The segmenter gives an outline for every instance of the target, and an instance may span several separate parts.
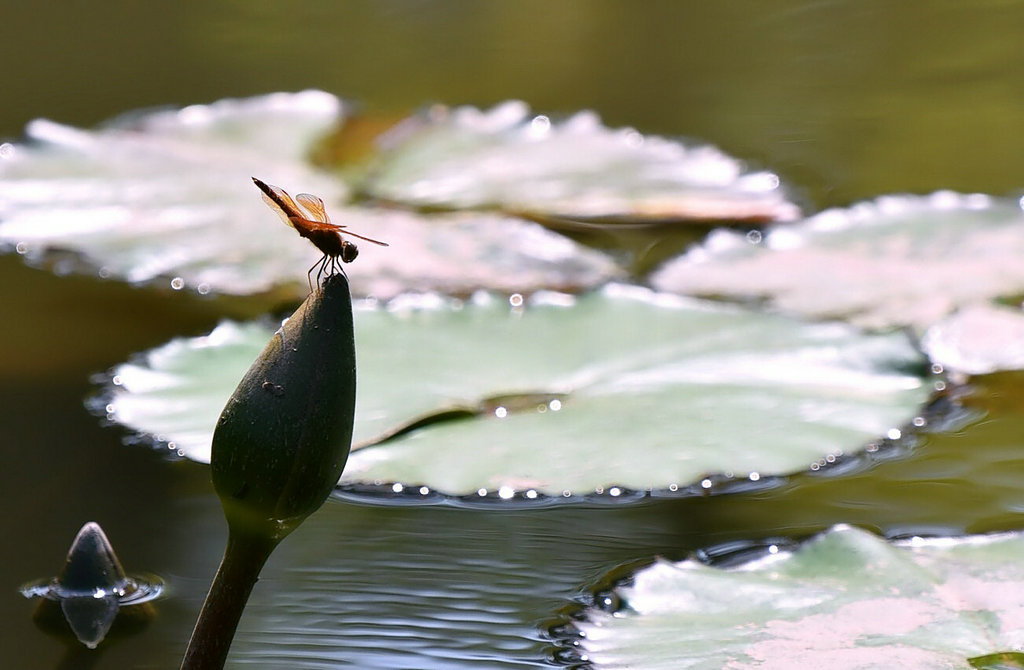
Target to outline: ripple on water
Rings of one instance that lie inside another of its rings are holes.
[[[282,544],[254,592],[232,649],[232,661],[246,667],[308,669],[347,667],[372,668],[435,668],[456,669],[553,667],[552,650],[542,622],[574,598],[594,575],[637,552],[639,546],[663,548],[672,544],[659,524],[637,524],[637,510],[573,509],[495,513],[491,511],[434,507],[394,508],[366,507],[333,501],[312,516],[295,538]]]

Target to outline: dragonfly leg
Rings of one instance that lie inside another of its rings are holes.
[[[311,266],[307,273],[307,279],[311,293],[313,289],[312,273],[317,269],[317,287],[320,287],[320,280],[325,266],[329,258],[328,254],[324,254],[313,266]]]

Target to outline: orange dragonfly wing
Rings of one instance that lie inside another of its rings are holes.
[[[353,236],[366,241],[383,246],[390,246],[386,243],[347,230],[345,225],[332,224],[326,210],[323,200],[319,197],[304,193],[296,195],[297,204],[287,192],[280,188],[266,183],[252,176],[253,183],[260,189],[263,199],[278,215],[286,224],[293,228],[297,228],[294,222],[301,221],[304,226],[311,230],[324,230]],[[307,212],[314,218],[307,217]]]
[[[266,183],[254,177],[252,179],[256,186],[260,189],[262,197],[269,207],[277,213],[284,223],[291,227],[295,227],[291,219],[296,218],[306,219],[304,213],[287,192],[280,188]]]
[[[304,218],[311,218],[315,221],[326,223],[330,223],[330,219],[326,211],[324,201],[319,197],[306,193],[302,193],[295,196],[298,203],[307,210],[313,216]]]

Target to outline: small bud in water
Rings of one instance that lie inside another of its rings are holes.
[[[126,575],[109,541],[100,526],[94,522],[88,522],[80,529],[71,546],[61,573],[55,578],[37,581],[22,587],[23,596],[42,598],[32,617],[40,628],[57,635],[64,635],[69,629],[80,642],[91,649],[96,648],[105,638],[117,619],[119,629],[125,632],[143,627],[154,614],[151,606],[139,607],[159,596],[163,587],[162,581],[155,578],[134,578]]]

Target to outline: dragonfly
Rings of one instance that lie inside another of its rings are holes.
[[[299,193],[294,199],[283,189],[266,183],[255,177],[251,177],[254,183],[260,189],[264,201],[272,208],[285,223],[296,230],[300,236],[310,240],[323,255],[306,273],[311,292],[313,286],[312,275],[315,270],[317,286],[320,286],[322,277],[345,271],[340,263],[350,263],[358,256],[357,245],[341,237],[347,235],[382,246],[390,246],[386,243],[352,232],[343,225],[331,223],[322,198],[306,193]]]

